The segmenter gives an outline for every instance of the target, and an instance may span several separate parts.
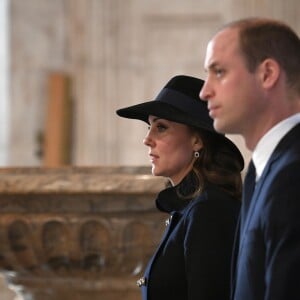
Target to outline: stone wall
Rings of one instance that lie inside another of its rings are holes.
[[[143,165],[148,163],[142,140],[146,132],[146,126],[137,121],[130,121],[119,118],[114,114],[117,108],[153,98],[171,76],[182,73],[204,77],[203,62],[207,42],[217,27],[225,22],[242,17],[257,15],[273,17],[286,21],[300,32],[298,0],[259,1],[255,0],[230,0],[216,1],[202,0],[172,1],[172,5],[166,0],[31,0],[10,0],[11,42],[11,121],[10,128],[9,165],[20,166],[41,166],[40,147],[40,137],[45,129],[48,78],[53,71],[71,76],[73,107],[73,121],[72,163],[78,165]],[[241,139],[234,137],[234,141],[240,146],[247,159],[248,154]]]

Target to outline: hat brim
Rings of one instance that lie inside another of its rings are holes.
[[[244,167],[244,159],[236,145],[228,138],[224,135],[215,131],[212,120],[211,125],[206,121],[201,122],[201,116],[196,117],[192,115],[187,115],[187,113],[167,103],[159,101],[150,101],[120,109],[115,112],[121,117],[132,119],[140,120],[150,124],[148,119],[150,115],[162,118],[167,120],[176,122],[180,123],[200,129],[208,131],[212,134],[217,136],[221,141],[226,143],[238,157],[241,165],[241,171]]]
[[[151,115],[169,120],[198,128],[214,132],[215,132],[212,121],[210,126],[207,121],[201,121],[201,116],[197,117],[191,115],[187,115],[187,113],[167,103],[162,102],[158,101],[150,101],[117,110],[116,112],[119,116],[131,119],[141,120],[149,124],[148,118]]]

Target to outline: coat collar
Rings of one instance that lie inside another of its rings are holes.
[[[196,187],[195,178],[190,174],[184,178],[178,185],[167,188],[159,193],[156,199],[156,205],[159,210],[165,212],[170,213],[175,211],[182,212],[188,205],[192,199],[191,197],[186,198],[184,195],[192,194]]]

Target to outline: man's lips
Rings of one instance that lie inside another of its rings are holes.
[[[217,111],[220,107],[216,105],[210,105],[209,107],[208,105],[209,115],[213,118],[215,116],[216,116]]]

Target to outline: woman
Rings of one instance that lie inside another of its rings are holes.
[[[159,193],[156,202],[158,209],[170,214],[168,227],[157,250],[150,261],[145,271],[144,277],[137,281],[142,290],[143,299],[154,300],[186,300],[224,300],[229,299],[230,278],[230,264],[233,240],[240,207],[241,183],[241,177],[240,173],[244,166],[243,157],[235,145],[228,139],[214,130],[212,120],[209,116],[206,102],[200,101],[199,94],[204,82],[197,78],[186,76],[176,76],[169,81],[154,101],[147,102],[118,110],[117,114],[122,117],[142,120],[150,124],[148,133],[144,140],[144,144],[148,146],[153,175],[167,177],[170,182],[170,186]]]

